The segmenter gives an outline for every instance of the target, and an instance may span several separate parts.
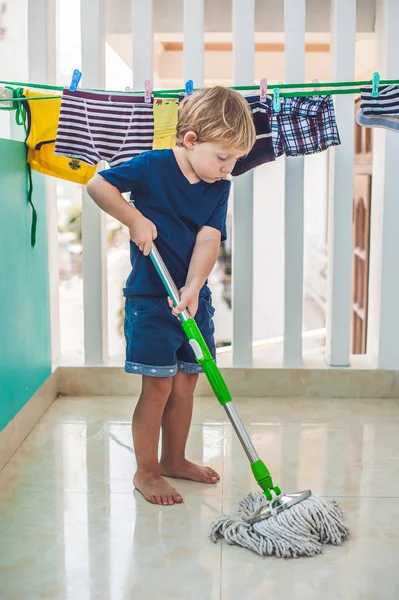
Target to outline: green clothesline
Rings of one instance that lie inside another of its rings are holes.
[[[360,94],[360,87],[372,84],[371,80],[362,80],[364,81],[340,82],[320,82],[288,84],[272,84],[267,86],[267,91],[276,89],[283,90],[293,89],[298,90],[312,88],[311,94],[309,91],[280,91],[280,98],[289,97],[326,96],[338,94]],[[1,85],[24,87],[59,91],[63,91],[65,87],[40,84],[35,84],[22,82],[0,81]],[[152,94],[155,98],[170,97],[178,97],[180,93],[185,93],[185,88],[179,89],[153,90]],[[91,91],[112,93],[116,94],[120,93],[136,95],[140,94],[144,94],[144,90],[127,92],[111,90],[102,90],[94,89]],[[258,91],[259,86],[255,84],[247,86],[231,86],[231,89],[242,91]],[[57,99],[62,96],[42,96],[44,97],[29,98],[29,101],[36,100],[42,100]],[[380,85],[390,85],[399,84],[399,80],[380,80]],[[0,102],[22,102],[26,98],[16,98],[12,99],[4,98]],[[319,88],[333,88],[331,89],[317,89]]]
[[[361,86],[373,85],[371,80],[350,82],[317,82],[297,84],[272,84],[267,86],[267,91],[279,89],[281,98],[304,96],[329,96],[335,94],[359,94]],[[5,86],[13,91],[13,98],[0,98],[0,109],[2,102],[13,104],[1,110],[16,110],[15,119],[18,124],[24,126],[26,134],[26,113],[23,103],[28,99],[22,96],[24,88],[34,88],[42,90],[63,91],[65,87],[21,82],[5,81],[0,81],[0,85]],[[32,200],[32,182],[30,165],[28,165],[29,186],[28,191],[28,200],[33,212],[31,232],[31,246],[35,246],[37,215]],[[152,94],[154,98],[178,97],[186,89],[172,89],[168,90],[153,90]],[[248,86],[231,86],[238,91],[248,91],[258,95],[260,89],[259,85],[253,84]],[[134,95],[143,94],[145,91],[132,91],[126,92],[107,90],[95,90],[97,92],[105,92],[109,94],[125,93]],[[53,96],[48,95],[29,98],[29,102],[35,100],[41,100],[60,99],[61,95]],[[399,84],[399,80],[380,80],[378,84]]]

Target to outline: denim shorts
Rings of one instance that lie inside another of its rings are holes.
[[[166,298],[143,296],[127,296],[125,300],[125,313],[124,328],[126,343],[126,357],[125,372],[157,377],[173,377],[179,371],[190,373],[200,373],[204,371],[196,361],[194,353],[188,341],[180,320],[173,315]],[[210,295],[200,298],[195,320],[214,359],[216,358],[216,351],[214,339],[214,325],[213,321],[214,311]]]

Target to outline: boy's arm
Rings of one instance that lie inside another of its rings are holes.
[[[150,254],[152,241],[157,237],[157,231],[154,223],[142,215],[142,213],[125,201],[118,189],[107,181],[101,175],[97,174],[89,181],[87,188],[87,192],[100,208],[113,217],[128,227],[131,239],[143,251],[144,255]]]
[[[193,318],[198,308],[198,301],[199,293],[215,264],[218,256],[221,237],[220,231],[212,227],[203,226],[197,235],[196,241],[190,263],[185,286],[180,290],[181,294],[181,299],[179,304],[172,311],[174,315],[178,316],[186,307]]]

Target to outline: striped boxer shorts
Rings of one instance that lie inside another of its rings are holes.
[[[272,139],[271,120],[271,100],[269,97],[264,104],[259,101],[259,96],[255,97],[245,97],[251,110],[256,133],[256,141],[253,147],[250,151],[247,156],[238,160],[232,172],[233,177],[243,174],[256,167],[275,160],[275,156]]]
[[[399,85],[380,85],[378,89],[378,97],[372,97],[372,86],[361,87],[361,108],[363,116],[386,116],[399,117]]]
[[[144,96],[135,96],[131,94],[100,92],[81,90],[73,92],[65,88],[62,95],[61,107],[56,138],[55,154],[81,160],[91,165],[95,165],[101,160],[106,160],[111,167],[115,167],[143,152],[152,149],[154,133],[153,103],[144,103]]]

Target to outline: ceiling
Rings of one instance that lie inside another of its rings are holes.
[[[182,32],[183,28],[183,0],[153,0],[153,25],[155,34]],[[255,0],[255,32],[284,32],[284,0]],[[232,32],[232,8],[233,0],[205,0],[205,32]],[[107,34],[131,33],[132,20],[132,0],[106,0]],[[330,22],[331,0],[306,0],[306,32],[330,32]],[[365,33],[374,31],[375,19],[375,8],[376,0],[357,0],[357,33]]]

